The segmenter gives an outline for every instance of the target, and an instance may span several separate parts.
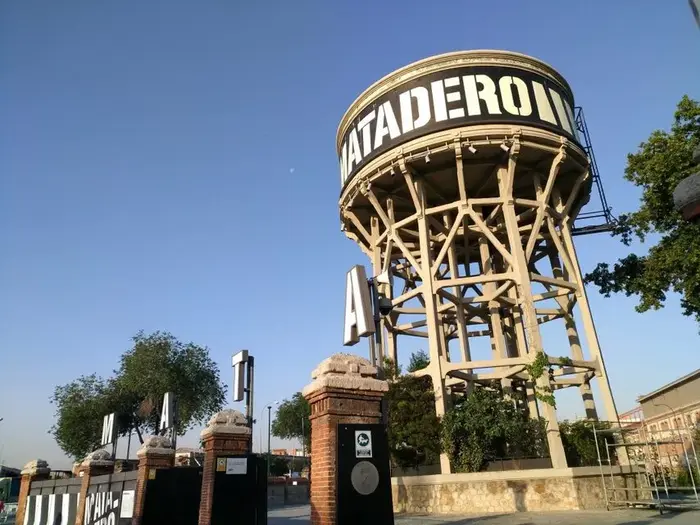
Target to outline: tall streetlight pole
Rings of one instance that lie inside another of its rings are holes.
[[[268,413],[268,433],[267,454],[268,458],[267,465],[267,475],[269,479],[270,474],[271,452],[271,411],[272,405],[267,405]]]
[[[267,461],[267,473],[269,478],[270,473],[271,453],[271,410],[273,405],[279,405],[279,401],[275,401],[267,405],[263,410],[266,408],[268,411],[268,426]],[[262,442],[261,444],[261,454],[262,452]]]

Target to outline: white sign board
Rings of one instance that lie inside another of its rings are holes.
[[[245,475],[247,472],[247,458],[226,458],[226,475]]]
[[[122,492],[120,518],[132,518],[133,514],[135,495],[135,490],[126,490]]]
[[[344,328],[343,344],[346,346],[351,346],[359,342],[359,338],[372,334],[375,330],[370,292],[365,270],[362,265],[355,265],[348,273],[346,279],[346,294]]]
[[[372,438],[370,430],[360,430],[355,432],[355,454],[356,458],[372,458]]]

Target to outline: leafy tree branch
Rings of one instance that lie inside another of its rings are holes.
[[[651,236],[659,239],[645,254],[631,253],[611,265],[606,262],[599,263],[594,270],[585,276],[585,282],[595,284],[601,293],[607,297],[614,293],[623,293],[627,296],[637,296],[639,301],[635,309],[639,312],[662,308],[666,301],[668,291],[680,294],[680,302],[684,315],[693,317],[700,325],[700,225],[685,221],[673,205],[673,191],[679,182],[697,170],[692,161],[692,152],[700,143],[700,103],[685,95],[678,104],[670,131],[656,130],[639,147],[638,151],[628,155],[625,179],[643,190],[638,210],[620,216],[613,232],[625,245],[630,246],[635,239],[644,244]]]

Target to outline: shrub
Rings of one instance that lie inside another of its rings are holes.
[[[435,412],[435,398],[430,377],[399,376],[389,382],[389,390],[386,396],[388,411],[388,437],[391,459],[394,466],[416,468],[421,465],[439,463],[440,445],[440,433],[441,423]]]
[[[526,413],[516,408],[512,401],[505,399],[500,391],[476,387],[469,395],[457,400],[453,408],[447,412],[443,420],[441,437],[443,449],[448,455],[455,470],[463,472],[475,472],[483,470],[490,461],[497,458],[516,457],[540,457],[546,454],[545,424],[543,420],[534,420],[529,418]]]
[[[596,438],[593,428],[594,423],[597,430],[606,430],[610,428],[610,424],[606,422],[594,422],[582,420],[572,422],[565,420],[559,424],[561,437],[567,460],[568,467],[594,466],[598,466],[598,455],[596,445]],[[605,448],[608,443],[613,444],[614,440],[611,434],[607,433],[603,433],[598,435],[598,445],[600,448],[601,459],[607,460]],[[611,447],[609,451],[613,464],[617,458],[615,449]]]

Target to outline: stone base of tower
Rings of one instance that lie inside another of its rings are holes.
[[[606,502],[598,467],[583,467],[568,469],[546,469],[422,476],[392,477],[392,496],[395,513],[469,514],[541,511],[605,510]],[[638,488],[639,475],[630,474],[628,468],[613,467],[615,487]],[[651,499],[651,493],[629,490],[630,497],[640,501]]]

